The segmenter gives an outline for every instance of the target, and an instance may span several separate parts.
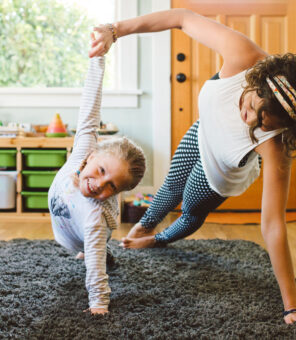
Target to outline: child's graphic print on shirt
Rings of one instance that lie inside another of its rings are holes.
[[[71,205],[70,197],[76,190],[74,189],[70,178],[65,179],[61,185],[62,185],[62,191],[66,194],[64,195],[61,194],[63,193],[58,190],[57,191],[57,186],[55,186],[55,192],[54,196],[50,199],[50,209],[51,213],[55,216],[59,216],[63,217],[67,219],[71,219],[70,209],[69,211],[68,205]],[[65,197],[67,200],[67,202],[64,201]],[[74,209],[75,205],[74,207],[72,203],[72,206]]]
[[[53,198],[52,196],[50,203],[50,207],[51,213],[55,216],[61,216],[68,219],[72,219],[71,218],[70,212],[67,205],[63,201],[61,196],[54,196]]]

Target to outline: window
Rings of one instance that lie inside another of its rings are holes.
[[[21,2],[16,0],[2,0],[0,6],[0,42],[2,52],[0,58],[0,106],[56,106],[60,107],[79,106],[81,89],[88,62],[89,35],[92,27],[100,23],[112,22],[137,15],[137,0],[128,0],[123,8],[120,0],[99,1],[95,0],[25,0]],[[137,95],[141,93],[137,88],[137,36],[123,37],[124,42],[120,41],[113,45],[106,58],[106,71],[104,81],[104,94],[103,106],[137,106]]]

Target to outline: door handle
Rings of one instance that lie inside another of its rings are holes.
[[[181,62],[185,60],[185,54],[183,53],[178,53],[177,56],[177,60]]]
[[[182,83],[186,81],[186,79],[187,79],[185,74],[183,73],[179,73],[178,75],[177,73],[176,80],[180,83]]]

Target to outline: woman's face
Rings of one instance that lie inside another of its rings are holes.
[[[111,154],[102,152],[100,153],[92,153],[89,157],[86,165],[79,175],[79,189],[84,196],[94,198],[103,201],[112,196],[122,191],[130,181],[129,168],[127,162]]]
[[[242,120],[249,126],[253,125],[257,120],[257,114],[258,110],[262,103],[263,99],[258,96],[255,90],[254,91],[250,91],[245,94],[240,108],[241,112],[240,112]],[[262,117],[262,125],[260,128],[264,131],[269,131],[274,130],[281,127],[280,126],[278,118],[267,114],[263,110]]]

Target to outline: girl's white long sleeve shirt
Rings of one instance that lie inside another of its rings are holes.
[[[83,196],[78,188],[74,186],[72,176],[79,168],[81,164],[90,152],[97,149],[97,131],[100,121],[100,113],[105,62],[103,56],[90,59],[89,67],[83,91],[80,108],[77,128],[72,152],[67,161],[57,174],[49,190],[48,201],[54,235],[57,242],[66,248],[73,251],[83,251],[85,255],[86,275],[86,286],[89,296],[89,307],[108,309],[110,290],[106,268],[106,249],[107,239],[113,229],[117,227],[117,217],[119,212],[117,198],[114,196],[102,202],[95,199]]]

